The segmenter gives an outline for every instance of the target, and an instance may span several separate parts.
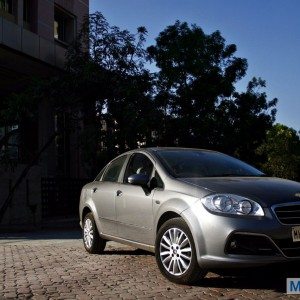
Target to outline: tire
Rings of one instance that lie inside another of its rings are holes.
[[[82,233],[83,239],[83,243],[86,250],[88,252],[92,254],[101,253],[104,251],[106,244],[106,240],[102,239],[99,234],[96,225],[94,218],[92,213],[91,212],[87,214],[86,214],[84,218],[83,225]]]
[[[171,281],[180,284],[191,284],[195,283],[206,276],[207,271],[200,268],[197,261],[195,246],[191,232],[188,226],[182,218],[173,218],[164,223],[159,230],[156,238],[155,253],[157,264],[162,274]]]

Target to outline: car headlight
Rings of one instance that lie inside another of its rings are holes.
[[[247,198],[236,195],[228,194],[216,194],[210,195],[205,197],[201,199],[202,204],[210,211],[219,213],[239,215],[256,216],[265,216],[262,207],[256,202]]]

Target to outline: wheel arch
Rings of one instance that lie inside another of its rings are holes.
[[[181,217],[181,215],[176,212],[172,211],[168,211],[164,213],[160,216],[160,217],[157,223],[156,229],[156,233],[157,233],[163,224],[167,221],[174,218]]]
[[[187,225],[193,237],[194,242],[196,249],[196,253],[199,264],[201,260],[201,255],[206,254],[206,246],[200,219],[199,214],[195,212],[196,211],[187,206],[185,202],[180,199],[175,199],[163,208],[161,208],[161,213],[160,213],[156,223],[155,232],[157,234],[162,225],[167,221],[173,218],[179,217],[183,219]]]
[[[81,218],[81,226],[83,226],[84,217],[85,217],[87,213],[91,212],[92,213],[99,233],[100,235],[102,232],[102,228],[98,215],[96,208],[92,200],[90,199],[86,201],[82,207],[80,216]]]
[[[168,221],[170,219],[178,217],[185,219],[185,218],[182,214],[185,210],[189,208],[190,204],[190,201],[194,201],[194,198],[184,195],[185,197],[171,197],[167,200],[157,207],[154,208],[155,219],[154,220],[154,231],[156,234],[164,222]]]
[[[85,206],[82,212],[82,220],[84,220],[84,217],[90,212],[91,212],[93,211],[89,208],[91,207]]]

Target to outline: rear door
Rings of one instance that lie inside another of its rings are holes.
[[[116,236],[118,234],[117,229],[116,220],[116,216],[115,201],[118,189],[120,175],[122,172],[127,156],[128,155],[124,155],[112,161],[105,171],[103,175],[99,180],[94,182],[95,184],[92,191],[93,195],[92,197],[94,202],[102,229],[102,233]]]

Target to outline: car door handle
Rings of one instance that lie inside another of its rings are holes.
[[[122,191],[120,190],[119,189],[116,193],[117,196],[121,196],[122,195]]]
[[[93,193],[94,193],[99,189],[96,187],[92,189]]]

